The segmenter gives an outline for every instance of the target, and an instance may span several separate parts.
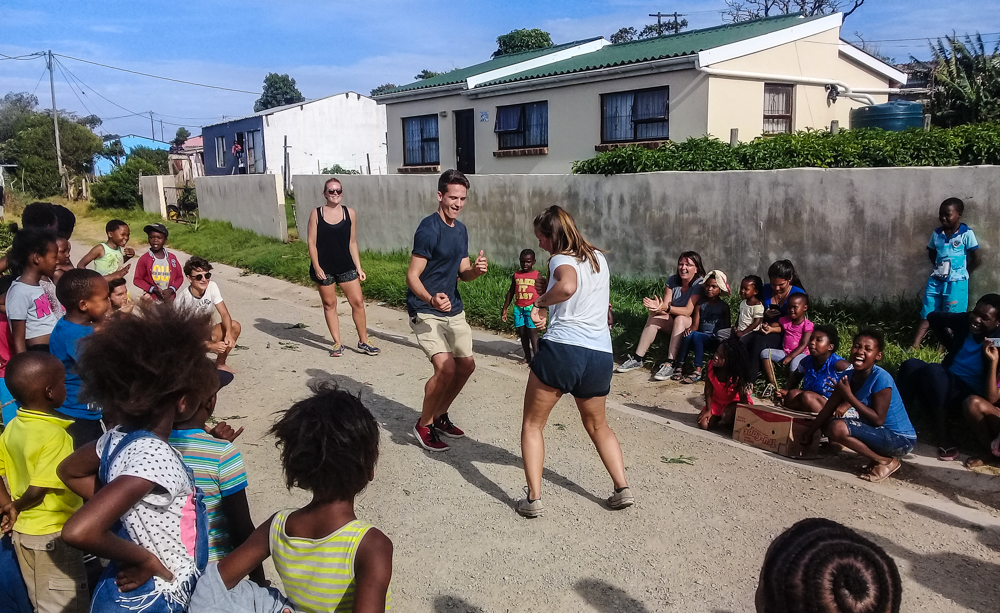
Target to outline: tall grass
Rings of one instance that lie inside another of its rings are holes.
[[[228,222],[202,221],[197,226],[189,224],[170,224],[169,246],[214,261],[238,267],[246,271],[282,279],[312,287],[308,274],[309,261],[305,240],[286,243],[232,227]],[[853,334],[860,326],[873,325],[885,331],[888,343],[881,365],[893,373],[903,360],[913,356],[928,361],[940,361],[937,349],[923,348],[913,353],[907,349],[914,333],[920,305],[916,298],[898,298],[890,300],[812,302],[807,315],[812,322],[837,325],[841,336],[839,351],[844,356],[849,350]],[[611,300],[615,323],[611,334],[617,355],[633,351],[648,314],[641,301],[644,297],[663,293],[663,279],[613,276],[611,280]],[[493,330],[513,333],[512,317],[506,322],[501,322],[501,309],[516,266],[491,261],[488,273],[471,283],[458,283],[467,317],[471,323]],[[406,273],[409,261],[409,251],[403,250],[389,253],[361,252],[361,262],[368,278],[363,287],[367,298],[395,307],[404,307],[406,295]],[[137,211],[108,211],[91,209],[83,214],[102,221],[117,216],[129,223],[136,238],[142,238],[141,229],[145,224],[162,220],[157,216]],[[647,356],[658,363],[666,358],[669,335],[660,334]],[[734,321],[738,310],[739,297],[729,295],[728,300]]]

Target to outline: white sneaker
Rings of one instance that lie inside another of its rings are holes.
[[[643,367],[643,362],[629,355],[625,361],[615,369],[615,373],[623,373]]]
[[[654,380],[659,381],[664,381],[670,378],[674,374],[675,370],[674,366],[669,362],[665,362],[655,374],[654,376]]]

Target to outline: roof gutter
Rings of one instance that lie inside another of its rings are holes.
[[[466,81],[453,84],[434,87],[420,88],[393,93],[383,94],[372,98],[379,104],[385,104],[391,102],[399,102],[417,99],[426,99],[444,96],[451,95],[458,91],[464,91],[466,88]]]
[[[689,69],[695,66],[694,56],[688,55],[610,67],[542,77],[478,87],[469,91],[466,95],[471,99],[501,95],[514,92],[566,85],[579,81],[593,82],[627,76],[631,77],[668,71]]]
[[[877,93],[898,93],[899,89],[894,91],[889,89],[881,90],[872,89],[854,90],[845,83],[832,79],[827,79],[762,73],[722,69],[701,66],[700,63],[696,63],[696,70],[705,74],[726,78],[747,79],[761,81],[790,82],[798,84],[824,86],[829,85],[837,87],[838,94],[847,98],[870,105],[875,105],[874,99],[868,94]]]

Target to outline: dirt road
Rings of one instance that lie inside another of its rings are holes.
[[[278,509],[305,504],[308,495],[285,489],[273,439],[263,436],[275,413],[308,394],[308,383],[330,379],[361,396],[383,427],[382,454],[374,481],[358,500],[358,514],[383,529],[394,542],[393,610],[406,612],[497,611],[750,612],[762,557],[770,541],[793,522],[809,516],[827,517],[849,525],[881,544],[896,559],[905,580],[903,611],[1000,611],[1000,482],[997,477],[968,473],[958,463],[938,464],[923,447],[891,483],[872,487],[850,473],[861,462],[847,455],[799,465],[743,446],[722,436],[697,432],[691,386],[651,383],[646,372],[615,376],[608,419],[621,440],[636,506],[616,513],[603,506],[612,486],[569,399],[562,400],[552,414],[546,433],[545,517],[525,521],[511,510],[524,485],[519,446],[520,413],[527,370],[515,362],[516,341],[487,333],[476,333],[477,370],[452,409],[451,418],[469,434],[442,455],[420,450],[411,433],[430,366],[414,342],[402,312],[369,304],[369,332],[383,354],[372,358],[349,351],[339,360],[327,356],[331,346],[316,291],[218,265],[214,276],[234,317],[242,322],[244,333],[229,363],[241,373],[221,394],[216,416],[247,429],[239,441],[250,480],[249,497],[255,520],[261,522]],[[340,318],[347,348],[357,341],[347,309]],[[660,457],[695,457],[693,465],[663,463]]]

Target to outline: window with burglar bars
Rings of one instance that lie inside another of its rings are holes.
[[[613,93],[601,95],[602,119],[602,142],[607,143],[658,140],[665,140],[669,138],[669,87]]]
[[[226,168],[225,151],[225,141],[224,136],[215,136],[216,160],[216,164],[218,168]]]
[[[423,116],[403,118],[404,154],[404,165],[435,165],[440,164],[438,126],[438,117],[432,114]]]
[[[765,84],[764,93],[763,134],[767,135],[792,133],[792,102],[794,86],[790,85]]]
[[[497,113],[495,125],[495,132],[498,138],[498,150],[538,147],[548,147],[547,101],[517,105],[497,107]]]

